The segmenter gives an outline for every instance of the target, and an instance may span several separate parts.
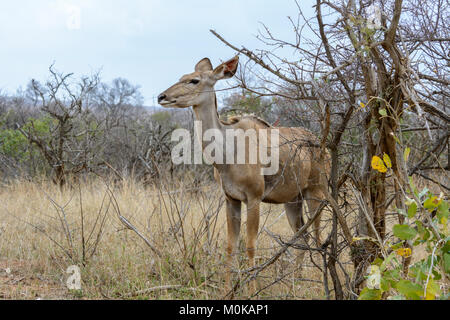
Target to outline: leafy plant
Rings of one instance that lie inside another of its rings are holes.
[[[0,152],[11,157],[12,157],[18,161],[23,162],[28,161],[32,155],[35,157],[39,155],[38,151],[30,143],[27,137],[18,129],[5,129],[0,131]],[[50,131],[51,119],[47,117],[43,117],[39,119],[30,118],[22,129],[26,132],[32,127],[38,135],[44,138],[51,134]]]
[[[388,243],[386,249],[390,253],[385,257],[376,259],[370,268],[366,286],[361,292],[359,298],[361,300],[379,300],[383,298],[397,300],[423,300],[448,299],[449,295],[440,288],[439,281],[447,279],[450,274],[450,236],[448,230],[449,202],[443,198],[443,194],[436,196],[426,188],[419,192],[411,177],[408,185],[410,189],[405,200],[407,210],[397,210],[399,214],[404,215],[404,223],[393,225],[393,234],[399,241]],[[409,267],[406,273],[403,269],[403,259],[410,257],[419,246],[424,247],[426,252],[426,256]],[[390,158],[386,154],[382,159],[375,156],[372,160],[372,168],[385,173],[390,166]]]

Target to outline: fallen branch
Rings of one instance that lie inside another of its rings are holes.
[[[115,197],[111,190],[110,191],[109,186],[107,186],[108,192],[113,200],[113,205],[115,208],[119,219],[128,229],[132,230],[141,238],[156,255],[161,259],[162,255],[158,249],[154,246],[152,244],[146,237],[123,216],[121,215],[119,206]]]
[[[181,285],[161,285],[163,286],[159,286],[145,289],[136,291],[125,295],[122,297],[132,297],[144,294],[155,291],[161,290],[176,289],[182,287]]]

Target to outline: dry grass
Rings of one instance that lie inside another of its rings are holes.
[[[0,188],[0,298],[9,299],[222,299],[224,295],[226,228],[224,200],[220,190],[215,183],[192,192],[188,186],[145,188],[131,180],[114,187],[100,180],[95,180],[62,192],[51,183],[36,183],[21,181]],[[325,299],[322,271],[317,267],[322,267],[322,257],[319,253],[306,254],[301,274],[298,273],[295,257],[297,250],[290,248],[287,253],[258,275],[259,292],[258,297],[264,299]],[[283,206],[263,204],[261,212],[261,225],[258,240],[257,263],[263,263],[273,256],[281,247],[277,240],[267,232],[278,235],[284,240],[290,239],[292,232],[284,215]],[[245,236],[246,218],[244,205],[242,219],[240,254],[235,258],[236,281],[246,278]],[[66,286],[66,269],[72,265],[77,265],[81,268],[82,291],[69,291]],[[118,213],[130,221],[159,253],[160,257],[133,231],[125,227],[118,217]],[[326,209],[322,217],[322,241],[330,231],[330,214]],[[348,274],[352,274],[352,266],[347,250],[340,255],[340,261]],[[390,215],[387,219],[388,231],[396,222],[396,218]],[[421,259],[425,251],[415,250],[413,260]],[[248,292],[243,288],[235,298],[248,298]],[[342,271],[338,270],[344,285],[345,281]],[[353,224],[354,217],[349,216],[349,225]],[[333,287],[329,278],[329,288]]]
[[[108,192],[109,186],[100,180],[61,192],[51,183],[17,182],[0,190],[0,297],[20,299],[84,298],[89,299],[118,298],[149,299],[221,299],[224,295],[224,252],[226,235],[225,212],[220,191],[214,183],[195,193],[184,191],[183,185],[176,189],[159,188],[147,189],[128,180]],[[258,280],[261,288],[267,287],[258,294],[261,299],[324,299],[321,270],[314,267],[310,257],[306,254],[301,279],[295,277],[295,249],[290,249],[289,253],[284,255],[275,263],[260,274]],[[265,228],[287,240],[292,234],[282,207],[275,205],[263,205],[257,256],[260,263],[271,257],[281,246],[265,232]],[[68,276],[64,271],[73,263],[81,267],[82,291],[68,292],[65,283]],[[132,231],[125,228],[118,218],[118,211],[134,225],[161,254],[161,259]],[[241,254],[237,257],[236,270],[245,270],[244,239],[241,243]],[[244,213],[241,238],[245,239],[245,215]],[[313,256],[317,263],[321,263],[320,256]],[[245,290],[237,296],[245,298]],[[83,237],[85,254],[83,259]]]

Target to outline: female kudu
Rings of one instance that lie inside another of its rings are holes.
[[[304,128],[286,127],[273,128],[262,120],[252,116],[236,117],[229,122],[219,121],[214,86],[218,80],[230,78],[235,75],[238,65],[237,56],[213,69],[210,60],[206,57],[195,65],[195,72],[182,76],[179,81],[158,96],[158,103],[165,107],[184,108],[192,106],[197,121],[201,121],[201,128],[203,132],[209,129],[215,129],[222,133],[225,138],[225,130],[235,130],[241,132],[252,129],[256,131],[263,130],[279,130],[279,163],[278,170],[275,174],[261,175],[261,169],[265,167],[259,160],[255,163],[233,164],[214,163],[214,176],[223,189],[226,199],[227,226],[228,230],[227,261],[228,269],[226,279],[227,290],[230,288],[230,269],[232,265],[232,254],[238,243],[241,221],[241,203],[245,202],[247,206],[247,253],[250,267],[254,266],[257,233],[259,228],[260,210],[260,202],[284,204],[289,223],[294,233],[303,226],[302,209],[303,198],[307,201],[309,212],[315,213],[320,204],[325,198],[326,178],[329,173],[329,155],[322,156],[316,137]],[[320,243],[319,237],[320,217],[314,221],[316,242]],[[301,263],[303,259],[304,250],[296,260]],[[247,161],[250,155],[248,148],[246,154]],[[270,139],[266,144],[270,150]],[[201,142],[203,150],[205,145]]]

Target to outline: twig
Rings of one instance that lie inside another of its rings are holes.
[[[426,297],[427,289],[431,273],[432,273],[433,266],[434,264],[435,252],[437,248],[440,244],[440,243],[444,241],[444,239],[440,239],[436,244],[433,249],[431,259],[429,271],[428,273],[426,282],[424,286],[424,297]]]
[[[144,241],[155,254],[161,259],[162,255],[159,250],[154,247],[150,241],[135,227],[124,217],[121,215],[119,206],[115,197],[111,190],[110,191],[109,186],[107,186],[110,196],[113,200],[114,201],[113,206],[115,207],[118,217],[123,224],[129,229],[134,231],[140,238],[144,240]]]
[[[163,286],[159,286],[145,289],[136,291],[128,294],[124,295],[124,297],[131,297],[147,293],[154,291],[160,290],[164,290],[180,288],[182,286],[180,285],[161,285]]]

